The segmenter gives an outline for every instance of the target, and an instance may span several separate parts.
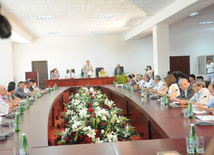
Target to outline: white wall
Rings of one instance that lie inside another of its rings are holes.
[[[104,67],[107,72],[108,76],[112,76],[113,71],[115,67],[118,63],[124,66],[126,72],[144,73],[144,69],[146,64],[153,64],[152,55],[152,38],[153,37],[149,36],[140,40],[125,41],[119,37],[111,36],[91,36],[87,37],[56,37],[34,39],[36,40],[33,43],[27,44],[22,44],[14,43],[13,46],[14,70],[14,75],[15,81],[24,80],[26,71],[31,71],[31,61],[48,60],[48,70],[55,68],[59,70],[61,77],[64,77],[65,71],[68,68],[73,68],[76,70],[76,74],[79,78],[80,71],[82,67],[89,58],[93,67]]]
[[[197,60],[198,56],[205,55],[213,55],[214,53],[214,31],[198,32],[188,31],[190,32],[186,32],[170,33],[170,55],[173,56],[178,56],[189,55],[190,57],[190,74],[194,74],[197,75]]]
[[[8,83],[11,81],[13,81],[13,65],[12,61],[13,63],[12,56],[12,44],[10,39],[0,39],[0,71],[1,69],[0,83],[1,85],[5,85],[7,88]]]

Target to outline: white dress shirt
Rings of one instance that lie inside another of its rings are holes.
[[[7,103],[5,98],[4,100],[4,97],[0,95],[0,115],[3,115],[8,114],[9,110],[9,105],[5,104]]]
[[[71,72],[73,73],[68,73],[66,74],[66,78],[70,79],[71,78],[75,78],[75,73]]]
[[[164,85],[162,81],[159,81],[153,88],[153,90],[155,90],[159,91]]]
[[[30,93],[32,91],[28,90],[30,89],[25,86],[24,91],[24,93]]]
[[[175,86],[176,88],[176,93],[177,91],[176,97],[180,95],[180,89],[178,87],[177,83],[172,83],[174,84],[171,84],[170,88],[169,86],[168,94],[171,95],[173,94],[172,86]]]
[[[190,98],[190,101],[200,103],[198,104],[206,105],[211,98],[211,96],[209,90],[206,88],[202,88],[201,90],[194,94],[192,98]]]
[[[149,80],[149,81],[145,83],[145,88],[153,88],[156,84],[154,80],[152,79]]]
[[[214,63],[210,62],[211,63],[206,65],[208,75],[210,73],[214,73]]]
[[[138,81],[139,86],[141,87],[145,87],[145,83],[146,83],[143,79],[140,81]]]

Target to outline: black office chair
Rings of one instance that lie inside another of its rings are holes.
[[[75,69],[72,69],[72,72],[75,73]],[[68,68],[66,71],[66,73],[69,73],[68,69],[69,70]]]
[[[122,71],[122,74],[124,72],[124,68],[125,67],[121,66],[120,67]]]
[[[50,70],[50,79],[52,79],[52,76],[51,76],[54,71],[54,69],[52,70]]]
[[[84,77],[84,75],[83,68],[81,68],[81,73],[83,79]]]
[[[98,67],[95,69],[96,73],[96,77],[99,77],[99,73],[103,67]]]

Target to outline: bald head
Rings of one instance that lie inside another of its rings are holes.
[[[7,91],[5,86],[4,85],[0,85],[0,95],[3,96],[7,94]]]
[[[187,79],[183,78],[182,77],[179,81],[179,86],[183,92],[186,88],[188,88],[189,84],[190,85]]]

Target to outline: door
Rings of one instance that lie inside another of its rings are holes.
[[[38,82],[39,80],[38,84],[39,88],[44,89],[46,88],[46,81],[48,78],[48,70],[47,61],[32,61],[32,71],[37,72],[38,72]]]
[[[170,71],[180,71],[187,75],[188,77],[190,74],[190,60],[189,56],[170,56]]]

